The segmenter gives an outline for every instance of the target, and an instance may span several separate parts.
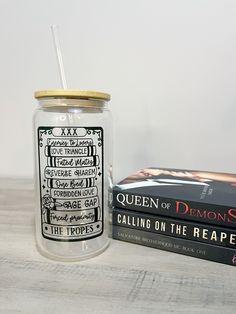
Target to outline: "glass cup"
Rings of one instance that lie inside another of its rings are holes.
[[[34,116],[35,144],[35,186],[36,208],[35,220],[36,224],[36,240],[39,251],[47,257],[62,260],[80,260],[94,256],[105,250],[109,243],[109,216],[112,182],[111,147],[111,115],[106,103],[110,100],[110,95],[104,93],[87,91],[57,90],[41,91],[34,93],[39,104]]]

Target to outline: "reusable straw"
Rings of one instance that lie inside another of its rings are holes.
[[[61,82],[62,87],[65,91],[67,88],[67,83],[65,73],[64,66],[61,49],[59,37],[59,29],[58,25],[53,24],[52,26],[51,24],[51,28],[53,39],[55,51],[57,56],[58,66]],[[70,113],[66,113],[65,116],[65,120],[68,126],[72,123],[73,123],[73,115]]]
[[[56,25],[52,25],[51,27],[54,43],[54,45],[57,56],[59,71],[60,76],[61,80],[61,84],[63,89],[67,89],[67,84],[65,74],[63,61],[60,44],[58,32],[58,26]],[[69,113],[66,113],[66,120],[69,126],[72,122],[73,124],[73,115]],[[82,251],[86,250],[87,248],[87,246],[86,241],[82,241]]]
[[[54,45],[57,57],[59,71],[61,82],[62,87],[63,89],[67,89],[67,84],[65,74],[63,61],[60,44],[58,32],[58,26],[56,25],[51,25],[52,35],[53,37]]]

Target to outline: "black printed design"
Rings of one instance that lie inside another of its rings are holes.
[[[38,147],[41,209],[41,218],[42,234],[44,238],[57,241],[79,241],[93,238],[102,234],[103,230],[103,190],[104,186],[103,179],[103,129],[99,127],[38,127]]]

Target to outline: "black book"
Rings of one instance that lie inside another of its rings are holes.
[[[234,249],[222,247],[205,243],[178,238],[168,236],[151,232],[144,231],[136,229],[128,228],[120,226],[113,225],[113,238],[119,240],[142,245],[150,247],[164,250],[182,254],[190,256],[208,260],[226,264],[236,266],[236,250]]]
[[[113,206],[138,211],[192,221],[196,221],[209,224],[218,225],[235,229],[236,227],[236,175],[232,174],[201,171],[155,168],[147,168],[141,170],[118,183],[113,189]]]
[[[236,229],[227,228],[200,223],[177,219],[154,215],[145,213],[137,212],[130,210],[125,209],[113,208],[112,219],[114,225],[145,231],[150,232],[157,233],[169,236],[191,240],[196,241],[232,248],[236,250]]]

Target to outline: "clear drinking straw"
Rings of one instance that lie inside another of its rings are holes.
[[[58,26],[56,25],[51,25],[52,34],[54,43],[54,45],[57,56],[58,65],[61,82],[62,87],[63,89],[67,89],[67,84],[65,74],[63,61],[60,44],[58,32]]]
[[[51,28],[54,44],[54,46],[57,57],[59,71],[61,82],[62,88],[66,90],[67,88],[67,83],[65,75],[64,65],[62,56],[60,43],[59,38],[59,33],[58,29],[59,29],[58,25],[53,24],[52,26],[51,24]],[[72,115],[67,112],[65,115],[65,120],[68,126],[70,126],[72,122],[73,124],[73,119]],[[64,247],[69,247],[69,243],[71,242],[65,242],[64,245]]]

